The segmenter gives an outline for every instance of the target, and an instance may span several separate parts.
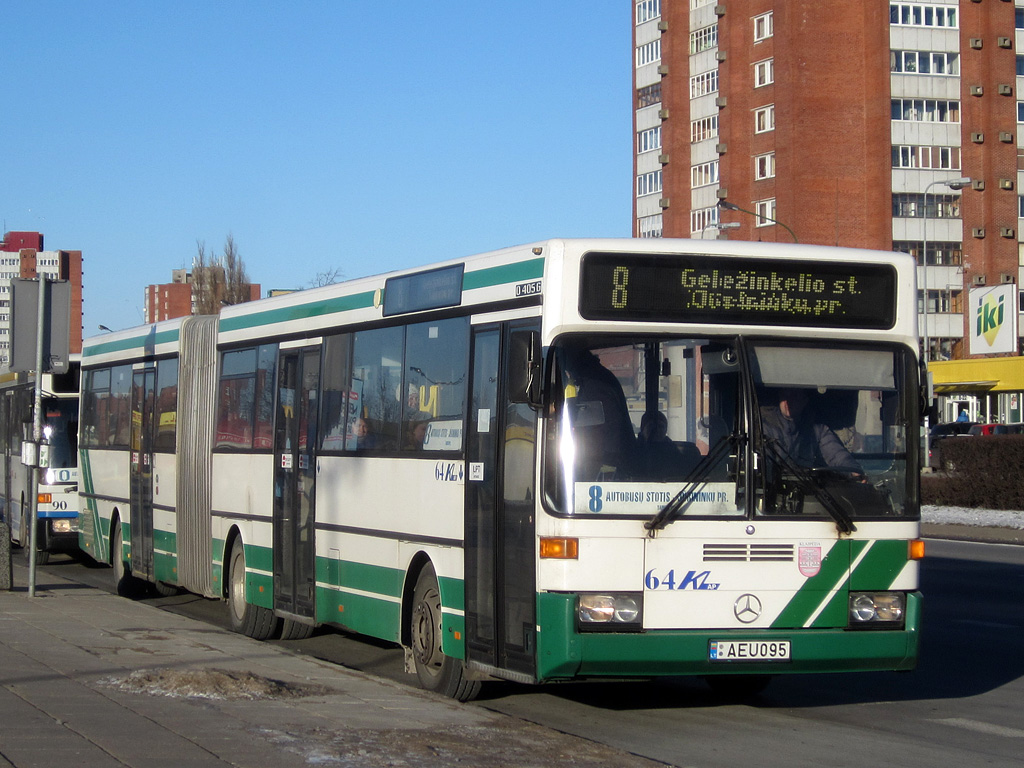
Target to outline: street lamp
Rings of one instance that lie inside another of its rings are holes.
[[[930,360],[930,338],[928,330],[929,299],[927,250],[928,246],[927,228],[928,212],[928,194],[931,187],[938,185],[944,185],[955,191],[960,190],[972,183],[972,179],[967,176],[954,179],[933,181],[926,186],[924,194],[923,240],[922,249],[921,266],[922,282],[924,282],[922,315],[924,350],[924,357],[926,365]]]
[[[738,222],[714,222],[706,225],[702,230],[701,239],[705,239],[706,230],[710,228],[717,228],[719,231],[733,229],[738,229],[742,225]]]
[[[927,250],[928,244],[927,231],[928,209],[928,193],[932,186],[944,185],[955,191],[960,190],[972,183],[972,179],[968,177],[960,177],[955,179],[934,181],[926,185],[924,193],[924,213],[923,222],[921,267],[922,281],[924,285],[922,310],[925,372],[927,373],[930,360],[930,337],[928,331],[928,305],[929,299]],[[926,412],[924,419],[924,433],[923,442],[925,463],[930,467],[930,430],[929,417]]]
[[[723,199],[718,201],[718,206],[727,210],[733,210],[749,214],[760,220],[764,220],[772,222],[784,228],[790,234],[795,244],[799,241],[791,228],[782,222],[768,216],[744,209]]]

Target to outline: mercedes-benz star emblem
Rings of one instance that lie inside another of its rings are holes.
[[[734,605],[734,613],[737,619],[741,622],[747,624],[754,622],[761,615],[762,607],[760,600],[752,594],[747,593],[740,596],[736,601]]]

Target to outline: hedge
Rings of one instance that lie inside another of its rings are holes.
[[[941,460],[943,465],[937,473],[921,475],[921,503],[927,505],[954,506],[974,508],[1020,510],[1024,507],[1024,435],[967,436],[942,439]]]

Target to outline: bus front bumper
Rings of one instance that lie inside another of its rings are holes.
[[[639,632],[579,632],[576,628],[574,595],[559,593],[538,594],[538,625],[543,627],[537,642],[537,680],[548,681],[595,677],[647,677],[728,674],[778,674],[861,671],[911,670],[917,665],[921,595],[908,592],[905,628],[889,630],[805,629],[783,630],[651,630]],[[712,641],[790,641],[790,658],[785,661],[712,661],[710,649]]]

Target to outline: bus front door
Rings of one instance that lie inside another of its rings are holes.
[[[275,468],[273,522],[274,607],[279,613],[312,620],[315,615],[315,494],[317,401],[320,355],[319,347],[281,350],[279,362],[274,446]]]
[[[473,346],[473,374],[467,450],[468,470],[465,534],[466,655],[471,663],[502,670],[532,679],[535,673],[536,625],[534,478],[536,415],[527,405],[509,403],[507,389],[507,350],[510,331],[540,327],[533,322],[483,326],[475,330]]]
[[[153,458],[155,395],[155,370],[149,369],[133,373],[130,448],[130,507],[131,571],[133,576],[152,581],[154,577],[153,514]]]

